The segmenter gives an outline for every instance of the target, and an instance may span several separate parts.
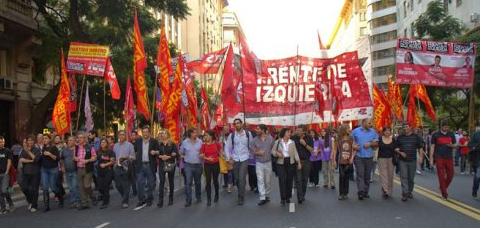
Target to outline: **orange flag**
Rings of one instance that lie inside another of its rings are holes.
[[[173,74],[173,70],[171,64],[171,57],[170,53],[167,39],[165,31],[165,28],[162,23],[158,49],[157,58],[157,65],[160,71],[160,76],[158,79],[158,84],[161,91],[162,99],[160,105],[161,110],[158,112],[164,112],[166,104],[168,100],[168,96],[170,92],[170,87],[169,76]]]
[[[180,115],[181,101],[183,86],[182,76],[183,70],[183,57],[179,54],[178,62],[177,65],[171,90],[168,97],[163,97],[168,99],[166,104],[165,115],[166,113],[165,120],[165,126],[169,131],[171,135],[172,139],[175,143],[180,143]]]
[[[408,125],[413,128],[418,128],[422,126],[422,121],[420,116],[417,110],[415,98],[416,91],[416,87],[415,85],[411,85],[408,93],[409,99],[408,103],[407,120]]]
[[[401,86],[393,81],[395,80],[389,79],[388,82],[388,88],[387,97],[389,98],[389,102],[391,106],[392,110],[393,113],[398,120],[403,120],[403,104],[401,92],[400,87]]]
[[[134,89],[137,95],[137,111],[143,115],[145,119],[150,120],[150,115],[146,83],[145,82],[145,78],[144,71],[147,66],[146,56],[144,49],[143,42],[137,17],[137,13],[135,10],[134,23],[133,44],[134,78]]]
[[[63,135],[69,132],[71,123],[70,116],[69,108],[70,104],[70,86],[68,81],[64,58],[63,51],[61,51],[61,79],[59,92],[53,109],[52,118],[52,122],[54,127],[56,131],[59,135]]]
[[[415,97],[416,97],[424,103],[427,115],[434,121],[436,120],[436,113],[428,95],[426,89],[424,85],[420,84],[415,84]]]
[[[373,86],[373,100],[374,108],[373,117],[374,115],[373,122],[377,130],[381,130],[385,127],[391,126],[391,107],[382,90],[379,89],[375,83]]]

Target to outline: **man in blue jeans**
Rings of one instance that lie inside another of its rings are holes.
[[[362,200],[365,198],[369,198],[369,189],[371,174],[373,167],[373,161],[374,153],[373,149],[378,146],[379,137],[375,130],[372,127],[372,123],[371,119],[365,119],[361,121],[361,126],[353,130],[352,135],[354,139],[354,144],[353,148],[357,151],[355,156],[354,163],[356,171],[356,181],[358,189],[358,199]]]
[[[75,153],[75,138],[72,136],[70,136],[67,141],[67,146],[62,150],[60,159],[61,159],[62,170],[65,174],[66,180],[69,190],[69,202],[71,208],[78,208],[80,203],[79,190],[77,179],[77,174],[76,167],[74,159]]]
[[[137,207],[151,206],[153,201],[153,192],[155,188],[156,184],[156,179],[155,175],[156,173],[157,161],[154,155],[159,149],[158,142],[154,139],[150,137],[150,127],[145,125],[142,129],[142,137],[136,141],[134,146],[136,155],[135,166],[137,182],[138,197],[139,203],[138,201]]]
[[[472,166],[475,171],[475,174],[473,178],[472,197],[477,198],[480,182],[480,172],[479,168],[480,154],[480,133],[479,128],[478,126],[474,134],[470,137],[469,147],[472,149],[470,153],[470,157]]]
[[[197,203],[201,203],[201,187],[202,165],[202,161],[200,157],[200,150],[203,143],[200,139],[197,138],[197,131],[194,129],[189,129],[187,132],[187,138],[181,144],[179,152],[184,161],[185,185],[185,190],[186,200],[185,207],[190,207],[192,203],[192,183],[195,182],[195,194]]]

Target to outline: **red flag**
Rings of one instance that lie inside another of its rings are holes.
[[[138,112],[142,114],[146,120],[150,120],[150,113],[147,93],[147,89],[145,81],[144,69],[147,67],[147,63],[142,38],[140,31],[139,24],[137,18],[137,13],[135,10],[134,23],[133,46],[134,73],[134,89],[137,95],[137,108]]]
[[[123,110],[124,119],[126,123],[126,133],[128,137],[133,130],[135,119],[134,100],[131,87],[130,78],[131,77],[128,77],[127,82],[125,94],[124,111]]]
[[[194,71],[200,74],[217,74],[227,52],[230,46],[220,50],[206,54],[201,57],[201,59],[192,61],[188,63],[187,62],[187,67],[193,71]]]
[[[240,49],[241,61],[242,70],[244,75],[249,74],[254,74],[255,76],[259,75],[262,77],[270,77],[270,75],[267,70],[267,68],[263,63],[262,61],[258,59],[256,55],[252,52],[250,50],[245,37],[242,35],[240,35],[239,38]]]
[[[391,108],[388,101],[385,96],[383,91],[378,88],[376,84],[373,84],[373,102],[374,106],[373,117],[373,122],[376,129],[380,131],[385,127],[391,126]]]
[[[198,122],[197,120],[198,112],[197,99],[194,84],[193,75],[191,71],[186,67],[186,64],[184,64],[184,83],[185,87],[184,87],[187,104],[187,108],[188,108],[186,112],[188,117],[187,124],[188,127],[191,128],[197,127]]]
[[[208,99],[207,94],[204,88],[201,88],[201,128],[204,130],[208,130],[210,126],[209,107]]]
[[[105,76],[104,74],[105,79],[109,84],[111,92],[112,99],[117,100],[119,100],[121,95],[121,93],[119,85],[112,65],[111,62],[110,58],[108,58],[106,67]]]
[[[426,89],[424,85],[420,84],[416,84],[412,86],[415,86],[415,97],[416,97],[424,103],[427,115],[434,121],[436,120],[436,113],[428,95]]]
[[[172,139],[175,143],[180,143],[180,119],[181,101],[183,81],[182,78],[183,70],[183,58],[179,55],[178,61],[170,93],[169,93],[168,97],[162,97],[167,98],[167,102],[165,108],[165,126],[169,131],[171,135]]]
[[[72,74],[68,74],[68,78],[70,89],[70,102],[69,111],[71,112],[75,112],[77,109],[77,81],[75,75],[76,74],[70,73]]]
[[[59,92],[53,109],[52,118],[52,122],[57,134],[62,135],[67,134],[70,130],[71,125],[70,114],[70,86],[68,81],[66,68],[65,65],[65,61],[63,51],[61,51],[61,79]]]
[[[387,97],[389,98],[389,102],[391,106],[392,110],[392,111],[398,120],[403,120],[403,104],[401,92],[400,87],[400,85],[396,83],[392,79],[388,79],[388,88]]]
[[[316,100],[318,103],[318,111],[317,109],[318,115],[322,118],[320,119],[324,120],[324,116],[325,104],[324,96],[322,90],[320,82],[316,83],[315,92],[315,96]]]
[[[422,121],[419,114],[417,110],[416,103],[415,99],[416,89],[415,85],[411,85],[408,93],[409,99],[408,103],[407,120],[408,125],[412,127],[413,128],[417,128],[422,126]]]
[[[235,102],[235,100],[230,100],[227,98],[232,98],[229,94],[236,90],[235,88],[234,81],[234,55],[233,51],[232,44],[230,44],[227,53],[226,61],[225,62],[223,72],[222,85],[221,94],[222,102],[224,106],[230,108],[234,106]]]
[[[162,99],[160,104],[160,108],[159,112],[163,114],[168,100],[168,96],[170,92],[170,82],[169,78],[173,73],[171,62],[171,57],[170,53],[167,39],[165,31],[165,28],[162,24],[161,29],[157,58],[157,65],[160,71],[160,77],[156,80],[158,80],[158,84],[160,88]]]
[[[219,104],[218,104],[215,114],[216,125],[218,126],[222,126],[225,125],[224,119],[225,119],[223,108],[223,104],[221,103]]]

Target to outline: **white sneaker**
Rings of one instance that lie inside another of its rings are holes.
[[[314,184],[313,183],[309,183],[307,186],[310,188],[314,187]]]
[[[314,187],[319,188],[322,186],[319,184]]]
[[[32,208],[30,210],[31,213],[35,213],[37,210],[38,209]]]
[[[30,210],[31,210],[32,206],[31,204],[28,204],[27,209]]]
[[[416,174],[421,175],[422,175],[421,171],[420,170],[416,170]]]
[[[462,172],[459,174],[464,175],[465,175],[465,172]]]

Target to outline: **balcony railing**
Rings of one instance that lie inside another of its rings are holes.
[[[11,21],[19,23],[31,28],[35,28],[35,24],[33,20],[33,9],[31,0],[0,0],[0,16],[6,18]]]

